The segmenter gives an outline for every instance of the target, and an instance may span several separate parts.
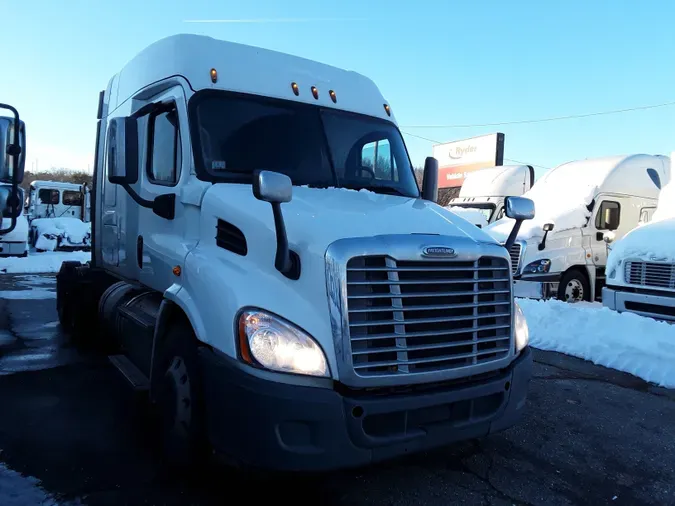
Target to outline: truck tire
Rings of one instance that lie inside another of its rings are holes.
[[[558,298],[559,300],[572,303],[584,301],[590,301],[590,285],[587,276],[582,271],[575,269],[570,269],[562,276],[558,290]]]
[[[205,464],[209,456],[206,429],[204,401],[201,373],[197,355],[197,344],[194,333],[188,324],[180,323],[170,326],[165,337],[158,350],[152,396],[156,403],[155,411],[158,418],[161,450],[166,463],[171,470],[184,469],[197,469]]]

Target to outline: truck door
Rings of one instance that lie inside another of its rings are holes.
[[[623,201],[624,199],[613,196],[605,196],[599,198],[598,204],[596,205],[594,214],[589,221],[589,226],[591,251],[593,264],[597,267],[602,268],[606,265],[608,250],[603,238],[605,232],[609,231],[613,231],[615,235],[615,241],[637,225],[637,218],[631,226],[631,220]]]
[[[147,208],[138,208],[138,232],[135,256],[138,269],[138,278],[143,284],[159,291],[164,291],[174,283],[177,278],[173,273],[173,267],[182,265],[187,252],[185,241],[186,232],[184,206],[180,193],[181,183],[190,177],[190,155],[187,112],[185,94],[179,85],[149,99],[150,112],[139,119],[139,133],[142,137],[141,145],[144,152],[139,170],[139,180],[141,184],[141,194],[144,199],[151,200],[162,194],[176,193],[175,217],[171,220],[159,216]]]

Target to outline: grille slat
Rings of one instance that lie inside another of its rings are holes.
[[[647,286],[660,288],[675,289],[675,264],[652,262],[630,261],[625,264],[625,278],[627,283],[640,286]]]
[[[434,349],[450,348],[460,346],[473,346],[475,340],[471,340],[425,345],[417,345],[407,346],[407,351],[418,351]],[[369,350],[365,350],[353,352],[354,355],[360,355],[372,353],[373,354],[394,352],[401,351],[395,347],[391,347],[389,348],[381,348]],[[480,342],[494,342],[508,340],[508,336],[504,337],[485,338]]]
[[[458,304],[418,306],[406,306],[405,310],[406,312],[413,311],[426,311],[433,310],[456,309],[464,309],[478,307],[483,307],[505,305],[510,305],[510,301],[504,301],[500,302],[494,302],[472,303]],[[387,312],[391,312],[399,309],[389,306],[385,306],[381,307],[352,309],[348,312],[358,313]]]
[[[385,256],[364,256],[352,258],[347,265],[347,307],[353,369],[359,376],[370,377],[386,374],[417,374],[427,372],[449,370],[501,360],[509,356],[511,348],[511,287],[508,272],[510,262],[502,258],[484,257],[474,261],[401,261]]]
[[[431,358],[408,360],[404,362],[394,361],[373,362],[365,365],[356,365],[355,370],[374,367],[385,367],[398,366],[402,364],[409,365],[414,365],[422,363],[453,361],[468,359],[471,359],[475,356],[479,356],[478,357],[496,352],[504,352],[508,353],[509,349],[508,347],[501,347],[483,351],[481,351],[475,354],[472,352],[468,353],[440,356]]]

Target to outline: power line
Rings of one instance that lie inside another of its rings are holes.
[[[502,122],[478,124],[435,125],[411,125],[403,126],[403,128],[463,128],[486,127],[511,125],[548,122],[555,121],[590,117],[595,116],[616,114],[641,110],[651,109],[675,105],[675,101],[658,104],[621,109],[582,114],[552,117],[537,119]]]
[[[402,134],[406,135],[423,140],[437,144],[441,144],[441,142],[428,138],[414,134],[408,133],[410,132],[401,131]],[[547,167],[531,163],[528,163],[512,159],[505,158],[505,160],[524,165],[530,165],[534,167],[545,169],[550,169]]]

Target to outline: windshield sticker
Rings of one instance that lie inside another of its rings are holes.
[[[215,170],[225,170],[226,168],[226,162],[224,161],[219,160],[217,161],[212,161],[212,169]]]

